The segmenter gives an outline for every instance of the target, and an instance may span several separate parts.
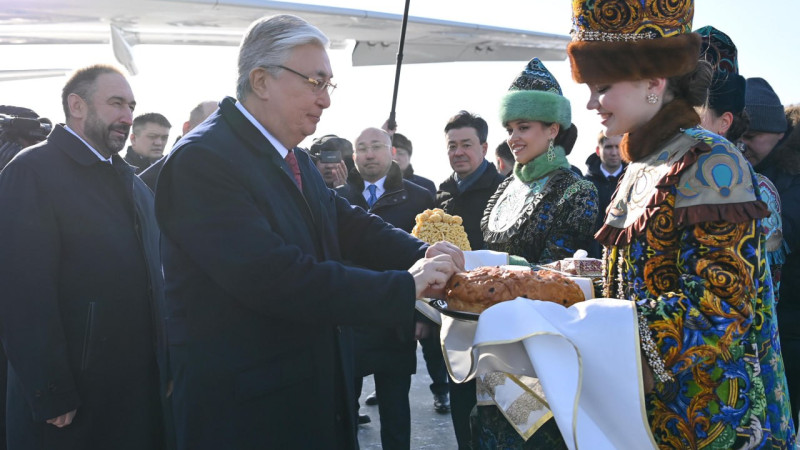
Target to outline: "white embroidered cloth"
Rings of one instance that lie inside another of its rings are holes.
[[[571,449],[643,449],[656,447],[646,419],[642,383],[637,317],[633,302],[616,299],[591,299],[566,308],[555,303],[519,298],[495,305],[482,313],[478,321],[457,320],[447,316],[440,316],[442,347],[450,373],[455,381],[461,382],[497,372],[511,373],[513,381],[495,392],[494,403],[509,417],[508,408],[525,390],[543,393],[567,445]],[[511,422],[526,439],[543,421],[541,410],[537,410],[519,424]],[[482,259],[486,255],[492,262],[479,265],[496,265],[497,254],[481,255],[477,252],[465,252]],[[538,378],[537,385],[525,386],[527,377]]]

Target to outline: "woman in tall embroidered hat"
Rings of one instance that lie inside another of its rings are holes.
[[[701,37],[691,31],[694,3],[690,0],[573,0],[573,40],[568,46],[573,78],[591,89],[587,109],[596,110],[608,135],[624,134],[620,150],[630,165],[612,201],[604,224],[595,237],[605,246],[605,296],[636,301],[640,329],[647,419],[656,442],[662,448],[793,448],[795,439],[777,333],[773,286],[766,269],[765,240],[760,223],[769,213],[760,197],[752,169],[732,143],[700,127],[700,118],[693,108],[704,103],[712,75],[711,65],[698,61]]]
[[[573,256],[576,250],[589,248],[598,214],[598,196],[594,185],[573,172],[566,157],[572,149],[577,137],[577,128],[571,122],[571,104],[563,95],[559,84],[538,58],[533,58],[512,84],[500,104],[500,119],[508,134],[507,141],[515,160],[513,175],[503,182],[488,203],[481,225],[487,249],[510,253],[512,263],[546,263]],[[472,427],[479,448],[567,448],[548,409],[538,380],[501,373],[492,373],[477,378],[478,403],[477,420]],[[527,387],[518,399],[498,399],[503,390],[495,388],[506,383],[523,384]],[[497,404],[514,406],[503,412],[498,409]],[[529,418],[532,414],[541,417],[531,425]]]

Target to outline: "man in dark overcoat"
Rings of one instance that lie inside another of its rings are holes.
[[[0,287],[0,320],[3,342],[9,359],[7,417],[8,449],[158,449],[164,446],[157,359],[164,361],[163,333],[157,306],[163,301],[163,286],[152,194],[117,153],[123,147],[130,128],[135,100],[127,80],[117,69],[109,66],[93,66],[77,71],[64,86],[62,100],[67,124],[56,126],[47,140],[18,154],[0,174]]]
[[[749,118],[749,124],[741,139],[744,146],[743,153],[756,172],[768,177],[777,190],[780,199],[782,235],[788,253],[783,261],[775,260],[780,267],[778,300],[776,309],[781,349],[783,355],[792,417],[797,420],[800,409],[800,303],[798,297],[800,290],[800,155],[800,138],[794,129],[798,127],[785,112],[779,97],[768,82],[762,78],[750,78],[746,80],[745,97],[745,109]]]
[[[430,247],[347,202],[327,187],[307,154],[296,146],[315,131],[323,111],[330,105],[332,72],[325,48],[328,39],[316,28],[296,16],[280,15],[258,20],[248,29],[240,47],[237,99],[225,98],[217,111],[178,144],[168,157],[156,184],[156,215],[163,234],[163,253],[168,305],[167,331],[174,388],[173,405],[179,449],[357,449],[353,382],[352,337],[347,332],[348,325],[372,323],[388,326],[413,325],[415,299],[442,287],[464,256],[444,242]],[[376,271],[342,265],[344,259]]]
[[[480,225],[489,200],[505,177],[497,171],[496,167],[485,159],[487,149],[488,125],[484,119],[477,115],[463,110],[449,119],[444,129],[449,160],[453,174],[440,184],[435,200],[436,207],[441,208],[450,215],[460,215],[472,250],[481,250],[484,246],[483,234]],[[459,448],[470,448],[470,435],[469,416],[477,401],[474,379],[464,383],[449,382],[451,415]]]
[[[429,325],[420,316],[417,327],[410,323],[397,327],[383,327],[368,325],[354,327],[356,372],[355,377],[357,399],[361,390],[363,376],[374,374],[376,393],[380,398],[379,406],[381,441],[383,449],[410,449],[410,416],[409,393],[411,377],[416,371],[416,339]],[[393,154],[392,139],[385,131],[377,128],[366,128],[356,140],[353,158],[356,167],[348,174],[347,183],[335,190],[353,205],[359,206],[409,234],[414,226],[416,214],[433,207],[433,196],[428,190],[405,179],[398,165],[392,159]]]
[[[450,215],[460,215],[472,250],[479,250],[484,248],[483,233],[480,226],[488,201],[505,177],[497,171],[496,166],[485,159],[487,151],[488,123],[481,117],[466,111],[461,111],[449,119],[444,129],[449,161],[454,173],[439,185],[435,200],[436,207],[441,208]]]

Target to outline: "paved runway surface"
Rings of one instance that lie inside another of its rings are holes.
[[[456,449],[457,445],[452,426],[450,414],[437,414],[433,408],[433,397],[429,389],[430,381],[421,350],[418,344],[417,353],[417,373],[413,375],[410,393],[411,421],[411,449]],[[374,382],[372,376],[365,377],[360,401],[362,414],[367,414],[373,419],[371,423],[359,426],[358,436],[361,450],[376,450],[381,449],[380,436],[380,420],[377,406],[366,406],[363,401],[374,389]]]

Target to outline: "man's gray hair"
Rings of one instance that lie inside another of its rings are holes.
[[[299,17],[291,15],[277,15],[259,19],[250,26],[246,32],[240,46],[238,65],[237,98],[241,102],[252,89],[250,82],[250,71],[260,67],[267,69],[271,74],[277,74],[281,69],[275,66],[282,65],[289,57],[291,51],[298,46],[308,44],[317,44],[323,47],[327,47],[329,40],[319,29]]]

